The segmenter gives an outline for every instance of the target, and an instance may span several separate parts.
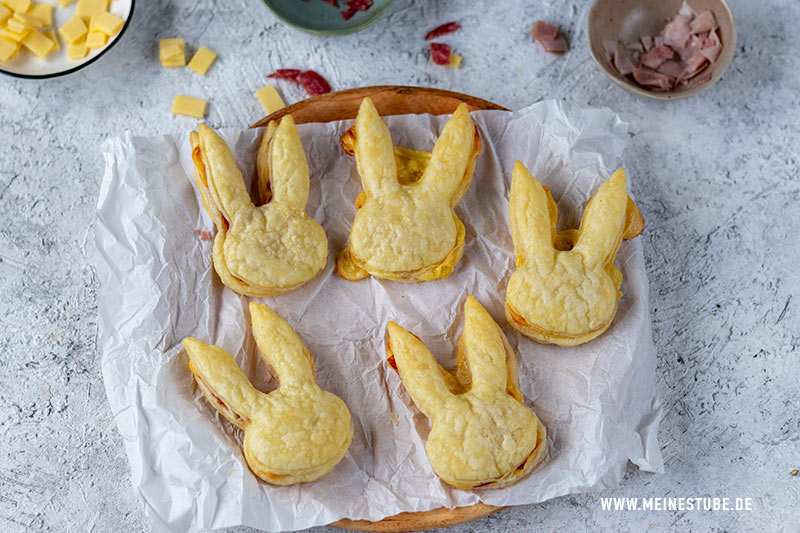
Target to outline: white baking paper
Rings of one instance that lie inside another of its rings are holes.
[[[266,391],[274,387],[250,336],[247,299],[222,286],[210,263],[211,246],[196,231],[215,231],[194,185],[188,133],[147,138],[126,134],[105,144],[105,170],[96,219],[99,331],[98,339],[107,394],[130,461],[132,482],[156,531],[192,531],[244,524],[268,531],[288,531],[331,523],[341,518],[377,520],[401,512],[470,505],[480,501],[494,505],[532,504],[567,494],[613,487],[620,482],[629,460],[648,472],[663,470],[656,435],[660,409],[654,397],[655,359],[648,310],[648,290],[640,239],[622,243],[616,263],[624,274],[623,294],[614,323],[602,337],[573,349],[536,344],[509,328],[503,314],[505,286],[515,264],[508,220],[508,193],[513,162],[519,158],[553,193],[561,212],[560,225],[577,226],[585,202],[620,163],[628,129],[612,112],[546,101],[515,112],[486,111],[473,113],[484,143],[470,188],[456,210],[466,228],[466,253],[447,279],[414,284],[368,279],[357,282],[342,281],[334,272],[335,255],[345,246],[361,186],[353,159],[342,152],[337,140],[353,121],[299,126],[311,170],[311,191],[307,211],[325,228],[329,241],[329,261],[321,275],[290,294],[262,300],[290,323],[314,355],[319,385],[341,397],[350,408],[355,428],[353,443],[342,462],[318,481],[280,488],[258,481],[246,465],[240,447],[242,432],[215,413],[195,386],[180,341],[190,335],[230,351],[257,387]],[[532,474],[506,489],[463,491],[447,486],[433,474],[423,449],[429,422],[416,410],[397,375],[385,364],[385,326],[391,319],[418,335],[445,366],[453,365],[463,322],[462,305],[469,294],[476,296],[501,325],[518,352],[520,388],[548,430],[548,455]],[[387,118],[395,143],[429,151],[447,117],[410,115]],[[252,179],[255,153],[261,130],[222,130],[247,179]]]

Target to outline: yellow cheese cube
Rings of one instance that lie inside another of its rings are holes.
[[[207,104],[206,100],[181,95],[177,95],[174,100],[172,109],[172,113],[178,115],[183,115],[198,118],[204,118]]]
[[[0,32],[0,37],[1,37],[14,42],[19,43],[25,38],[30,30],[26,30],[26,31],[20,34],[20,33],[15,32],[8,27]]]
[[[36,30],[31,30],[22,42],[23,45],[32,52],[39,57],[45,57],[53,48],[53,42],[45,36]]]
[[[162,62],[162,68],[177,68],[186,66],[185,58],[179,57],[175,59],[169,59]]]
[[[273,85],[268,85],[258,90],[255,94],[261,103],[268,115],[286,106],[281,97]]]
[[[74,2],[76,0],[58,0],[59,5],[63,8],[66,7]]]
[[[92,18],[92,22],[94,23],[95,29],[101,31],[107,35],[110,36],[116,35],[120,30],[124,24],[124,20],[121,18],[111,13],[107,12]]]
[[[205,46],[199,48],[187,66],[198,74],[205,75],[210,67],[216,59],[216,54]]]
[[[52,26],[52,4],[46,3],[41,4],[36,4],[28,11],[28,15],[35,18],[41,22],[41,27],[48,27]]]
[[[15,42],[7,40],[1,37],[0,38],[0,61],[8,61],[12,59],[17,55],[19,48],[19,44]]]
[[[59,28],[58,33],[64,38],[66,42],[70,44],[74,43],[86,35],[87,31],[87,28],[83,21],[80,17],[74,16],[71,20]]]
[[[107,11],[109,6],[109,0],[78,0],[76,15],[84,18],[88,18],[99,15]]]
[[[54,46],[53,47],[51,51],[52,52],[56,51],[60,49],[60,45],[58,39],[54,30],[48,30],[41,33],[46,36],[46,37],[52,41]]]
[[[16,12],[13,16],[8,22],[17,21],[20,23],[33,28],[39,28],[43,26],[42,22],[37,18],[24,13]]]
[[[98,31],[90,31],[87,36],[86,44],[89,49],[93,49],[100,48],[106,44],[107,36],[105,33]]]
[[[185,62],[184,39],[180,38],[169,38],[167,39],[161,39],[159,45],[159,59],[162,61],[179,56],[177,55],[183,56]]]
[[[164,47],[160,52],[160,60],[165,61],[171,59],[185,58],[184,51],[182,47],[176,44],[171,44]]]
[[[462,57],[459,55],[451,53],[449,62],[448,66],[453,69],[457,69],[462,61]]]
[[[14,18],[12,18],[7,21],[7,28],[17,33],[22,34],[26,32],[32,28],[28,25]]]
[[[2,0],[2,2],[12,10],[21,13],[25,13],[29,9],[31,4],[31,0]]]
[[[72,43],[68,45],[67,55],[70,60],[76,60],[83,59],[88,54],[89,50],[86,44],[86,39],[81,39],[77,41]]]
[[[9,8],[2,4],[0,4],[0,24],[4,23],[5,21],[11,17],[12,13],[12,12]]]

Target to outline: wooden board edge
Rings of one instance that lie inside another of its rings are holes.
[[[365,520],[355,520],[343,519],[329,525],[342,529],[357,531],[371,531],[387,533],[394,533],[406,531],[421,531],[451,526],[485,517],[506,508],[487,505],[488,504],[479,503],[474,505],[452,509],[442,508],[424,512],[406,512],[391,516],[377,522],[372,522]]]
[[[385,116],[400,114],[423,113],[438,115],[452,113],[460,102],[466,102],[472,110],[501,110],[508,111],[508,109],[489,101],[461,93],[433,88],[405,86],[370,86],[334,92],[312,97],[283,108],[263,118],[251,126],[251,128],[266,126],[271,120],[278,120],[290,113],[297,124],[313,122],[328,122],[355,118],[362,99],[367,96],[372,99],[380,115]]]

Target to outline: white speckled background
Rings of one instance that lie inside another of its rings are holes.
[[[0,232],[0,531],[145,531],[149,528],[128,479],[128,466],[104,392],[95,345],[96,315],[92,220],[101,176],[100,142],[128,128],[141,136],[185,130],[197,121],[170,116],[172,98],[177,92],[211,99],[208,120],[213,127],[248,125],[264,114],[251,93],[266,83],[264,75],[279,67],[313,67],[325,75],[336,89],[375,84],[427,85],[469,93],[516,109],[543,98],[561,98],[584,105],[608,106],[631,124],[632,134],[625,158],[647,226],[642,238],[650,281],[655,341],[659,357],[657,390],[666,405],[660,433],[667,474],[643,474],[632,467],[623,487],[606,493],[566,497],[537,506],[510,509],[449,531],[659,530],[797,530],[800,516],[800,478],[789,473],[800,466],[800,416],[798,392],[800,329],[800,272],[795,265],[800,252],[800,169],[798,163],[800,92],[800,7],[791,0],[772,0],[768,3],[730,0],[739,25],[739,51],[724,79],[709,91],[690,100],[662,104],[631,97],[598,73],[587,52],[584,22],[588,1],[562,0],[488,2],[397,0],[380,21],[357,35],[335,38],[310,36],[282,26],[257,0],[141,1],[122,42],[95,65],[69,77],[39,82],[0,77],[0,204],[5,220]],[[752,512],[614,512],[601,510],[599,496],[754,497]],[[162,70],[155,58],[157,38],[183,36],[192,49],[205,44],[219,53],[219,60],[204,79],[187,70]],[[459,71],[429,65],[421,37],[431,26],[458,18],[464,29],[445,38],[465,59]],[[574,47],[563,57],[546,56],[528,37],[529,23],[539,18],[559,23]],[[278,86],[288,101],[301,99],[302,91],[283,83]]]

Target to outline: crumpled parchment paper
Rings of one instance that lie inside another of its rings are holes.
[[[452,276],[414,285],[368,278],[355,283],[342,280],[334,272],[335,255],[345,246],[361,186],[353,158],[342,153],[337,140],[353,121],[298,126],[312,171],[308,212],[326,229],[330,245],[327,267],[317,278],[290,294],[263,300],[292,325],[314,356],[319,385],[343,398],[351,411],[356,433],[343,461],[319,481],[281,488],[258,481],[248,468],[240,448],[242,433],[217,414],[195,386],[180,341],[191,335],[229,350],[258,389],[270,390],[275,386],[257,353],[249,330],[248,300],[223,286],[211,267],[211,245],[196,230],[214,232],[194,184],[188,133],[147,138],[126,134],[104,144],[105,170],[96,219],[99,340],[106,391],[130,461],[132,484],[145,505],[155,531],[192,531],[244,524],[268,531],[304,529],[344,518],[377,520],[401,512],[470,505],[480,501],[493,505],[532,504],[570,493],[599,490],[619,484],[629,460],[647,471],[663,470],[656,434],[660,408],[654,396],[655,359],[648,308],[648,289],[640,238],[623,243],[615,261],[624,274],[623,295],[613,324],[602,337],[574,349],[535,344],[509,327],[503,314],[505,286],[515,264],[508,219],[508,194],[513,163],[518,158],[551,190],[561,210],[560,226],[577,227],[585,203],[620,162],[628,128],[611,112],[546,101],[515,112],[484,111],[472,113],[485,143],[470,188],[456,210],[466,228],[466,253]],[[527,401],[547,427],[549,451],[542,464],[530,475],[506,489],[463,491],[446,486],[432,472],[423,449],[430,423],[415,409],[398,376],[385,363],[385,326],[390,319],[419,335],[444,366],[453,366],[463,322],[462,304],[469,293],[475,296],[497,320],[518,352],[520,386]],[[387,118],[395,143],[429,151],[447,117],[408,115]],[[222,130],[247,179],[252,179],[260,130]]]

